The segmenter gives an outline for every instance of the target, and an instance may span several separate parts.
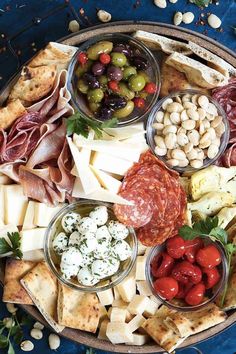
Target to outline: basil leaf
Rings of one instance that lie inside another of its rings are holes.
[[[4,254],[10,252],[12,249],[8,242],[7,242],[5,238],[0,238],[0,254]]]
[[[227,232],[223,229],[219,227],[216,227],[212,229],[209,234],[211,236],[213,236],[225,245],[227,244],[228,238]]]
[[[8,345],[8,338],[4,335],[0,334],[0,348],[6,348]]]
[[[9,340],[9,345],[7,354],[15,354],[15,351],[10,341]]]
[[[181,236],[186,240],[192,240],[200,234],[198,233],[200,232],[196,231],[189,226],[187,225],[182,226],[179,230],[179,235]]]

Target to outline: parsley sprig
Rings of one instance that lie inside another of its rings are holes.
[[[3,254],[11,252],[13,256],[13,257],[20,258],[20,260],[23,256],[22,252],[20,249],[21,241],[20,236],[18,232],[14,232],[10,233],[8,231],[7,235],[9,239],[10,242],[9,242],[4,238],[0,238],[0,255]]]
[[[199,7],[207,7],[210,3],[212,1],[208,0],[192,0],[191,2],[195,4]]]
[[[89,129],[93,129],[95,133],[97,138],[99,138],[102,136],[102,132],[104,128],[107,128],[116,127],[118,122],[116,118],[111,119],[103,122],[99,122],[93,119],[83,116],[81,116],[79,112],[77,112],[74,114],[66,120],[67,134],[70,135],[74,133],[84,136],[86,138],[88,137]]]
[[[193,227],[186,225],[180,228],[179,233],[185,240],[191,240],[197,237],[205,236],[209,237],[213,242],[218,241],[223,247],[225,251],[230,272],[232,271],[232,267],[231,263],[233,254],[236,252],[236,244],[228,242],[228,237],[227,233],[224,229],[219,226],[219,220],[217,216],[213,217],[208,217],[204,220],[201,220],[195,223],[194,223]],[[223,306],[227,290],[227,283],[221,298],[221,306]]]

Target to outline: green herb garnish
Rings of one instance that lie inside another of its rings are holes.
[[[70,135],[74,133],[84,136],[86,138],[88,137],[89,129],[93,129],[95,133],[97,138],[99,138],[102,136],[102,132],[104,128],[108,128],[115,127],[117,126],[118,120],[115,118],[102,122],[99,122],[95,120],[91,119],[87,117],[81,116],[79,112],[77,112],[71,116],[66,120],[67,134]]]
[[[217,224],[219,224],[219,220],[217,216],[213,217],[208,217],[204,220],[199,221],[194,223],[193,227],[186,225],[180,228],[179,233],[185,240],[192,240],[196,237],[207,236],[213,241],[218,241],[223,247],[225,251],[230,272],[230,274],[232,270],[231,259],[232,261],[232,256],[236,251],[236,244],[228,242],[228,236],[226,231]],[[228,285],[226,284],[224,291],[221,298],[221,306],[223,306],[227,290]]]
[[[20,249],[21,241],[19,233],[17,232],[9,233],[8,231],[7,235],[9,239],[10,242],[9,242],[4,238],[0,238],[0,254],[4,254],[10,252],[12,252],[12,255],[17,258],[20,258],[20,260],[23,256],[22,252]]]
[[[210,3],[212,1],[208,0],[192,0],[191,2],[195,4],[199,7],[207,7]]]

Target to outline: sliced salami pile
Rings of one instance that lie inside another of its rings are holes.
[[[138,238],[145,246],[152,246],[163,243],[166,239],[177,234],[179,228],[185,223],[186,195],[178,180],[179,176],[177,172],[169,169],[149,151],[141,155],[139,162],[135,164],[128,170],[121,187],[119,194],[126,199],[133,203],[133,205],[114,205],[114,211],[118,220],[128,226],[131,226],[138,229]]]

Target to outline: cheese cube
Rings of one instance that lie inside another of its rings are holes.
[[[121,299],[120,293],[119,292],[117,288],[117,287],[116,285],[113,289],[114,293],[114,297],[116,301],[117,300]]]
[[[147,301],[145,309],[143,314],[145,315],[143,316],[149,317],[154,315],[158,309],[159,305],[159,304],[154,301],[152,301],[148,298],[147,297]]]
[[[121,297],[125,302],[130,302],[136,293],[136,283],[135,278],[133,274],[129,274],[121,283],[117,285],[117,290],[118,290]]]
[[[144,255],[145,251],[146,251],[147,247],[143,245],[139,240],[138,242],[138,255]]]
[[[7,185],[3,186],[4,190],[4,194],[5,214],[5,224],[14,224],[18,226],[24,225],[23,224],[23,223],[26,211],[28,204],[28,198],[24,195],[23,190],[23,188],[19,185],[15,184],[13,185]]]
[[[150,337],[147,334],[133,333],[133,340],[134,341],[125,343],[126,345],[130,345],[141,346],[145,344],[149,341]]]
[[[138,291],[140,295],[149,296],[153,295],[152,294],[151,288],[150,287],[147,282],[147,281],[143,280],[145,281],[137,281],[136,286],[137,284],[137,291]]]
[[[44,254],[43,250],[37,249],[39,250],[35,250],[24,252],[23,254],[23,258],[21,259],[28,261],[39,262],[44,260],[45,258],[44,259]]]
[[[100,321],[104,319],[106,316],[107,318],[107,311],[105,307],[105,305],[104,307],[101,303],[99,307],[100,309]]]
[[[129,327],[129,328],[131,332],[135,332],[136,330],[142,326],[142,325],[146,320],[142,315],[138,314],[128,323]]]
[[[112,307],[114,307],[127,308],[128,304],[129,303],[125,302],[120,298],[121,299],[115,299],[112,304]]]
[[[152,247],[147,247],[145,251],[144,257],[145,256],[146,257],[148,257],[149,252],[151,251]]]
[[[26,252],[35,250],[39,249],[43,249],[44,245],[44,240],[46,229],[47,228],[34,228],[36,229],[28,230],[23,230],[20,232],[21,240],[21,248],[22,252]]]
[[[34,220],[34,224],[41,227],[47,227],[49,224],[54,215],[59,212],[63,205],[62,204],[56,207],[50,207],[43,203],[35,203],[35,209]]]
[[[109,307],[108,312],[107,310],[107,315],[109,319],[110,319],[112,308],[113,307]]]
[[[150,297],[149,295],[149,299],[157,304],[159,308],[162,304],[162,301],[158,299],[155,295],[151,295]]]
[[[101,291],[97,293],[97,295],[100,301],[103,306],[111,305],[113,303],[114,299],[113,293],[112,289],[108,289],[108,290]]]
[[[26,211],[26,212],[22,228],[22,230],[32,229],[36,227],[36,225],[34,223],[35,205],[35,204],[39,204],[33,201],[29,201]]]
[[[136,268],[136,280],[146,280],[145,268],[146,262],[146,257],[144,256],[139,256],[137,257]]]
[[[126,320],[127,309],[126,308],[112,307],[112,309],[110,315],[110,321],[113,322],[125,322]]]
[[[148,300],[149,300],[148,297],[141,295],[135,295],[129,305],[127,309],[130,313],[136,315],[136,314],[140,314],[141,315],[145,310],[147,306]]]
[[[127,323],[113,322],[109,322],[107,326],[106,334],[110,341],[114,344],[124,343],[127,342],[132,342],[133,340],[133,335],[131,331],[130,331]]]
[[[0,238],[4,238],[6,241],[10,243],[10,241],[7,235],[7,233],[19,232],[17,231],[19,231],[16,225],[15,225],[7,224],[9,225],[5,225],[1,226],[0,231]]]
[[[112,156],[108,154],[97,152],[95,152],[92,159],[92,165],[96,168],[107,172],[114,173],[119,175],[124,176],[127,171],[133,164],[133,162],[118,157]]]
[[[106,335],[107,326],[109,322],[109,320],[107,319],[105,319],[101,322],[98,335],[98,339],[107,340],[107,341],[109,340],[107,336]]]

